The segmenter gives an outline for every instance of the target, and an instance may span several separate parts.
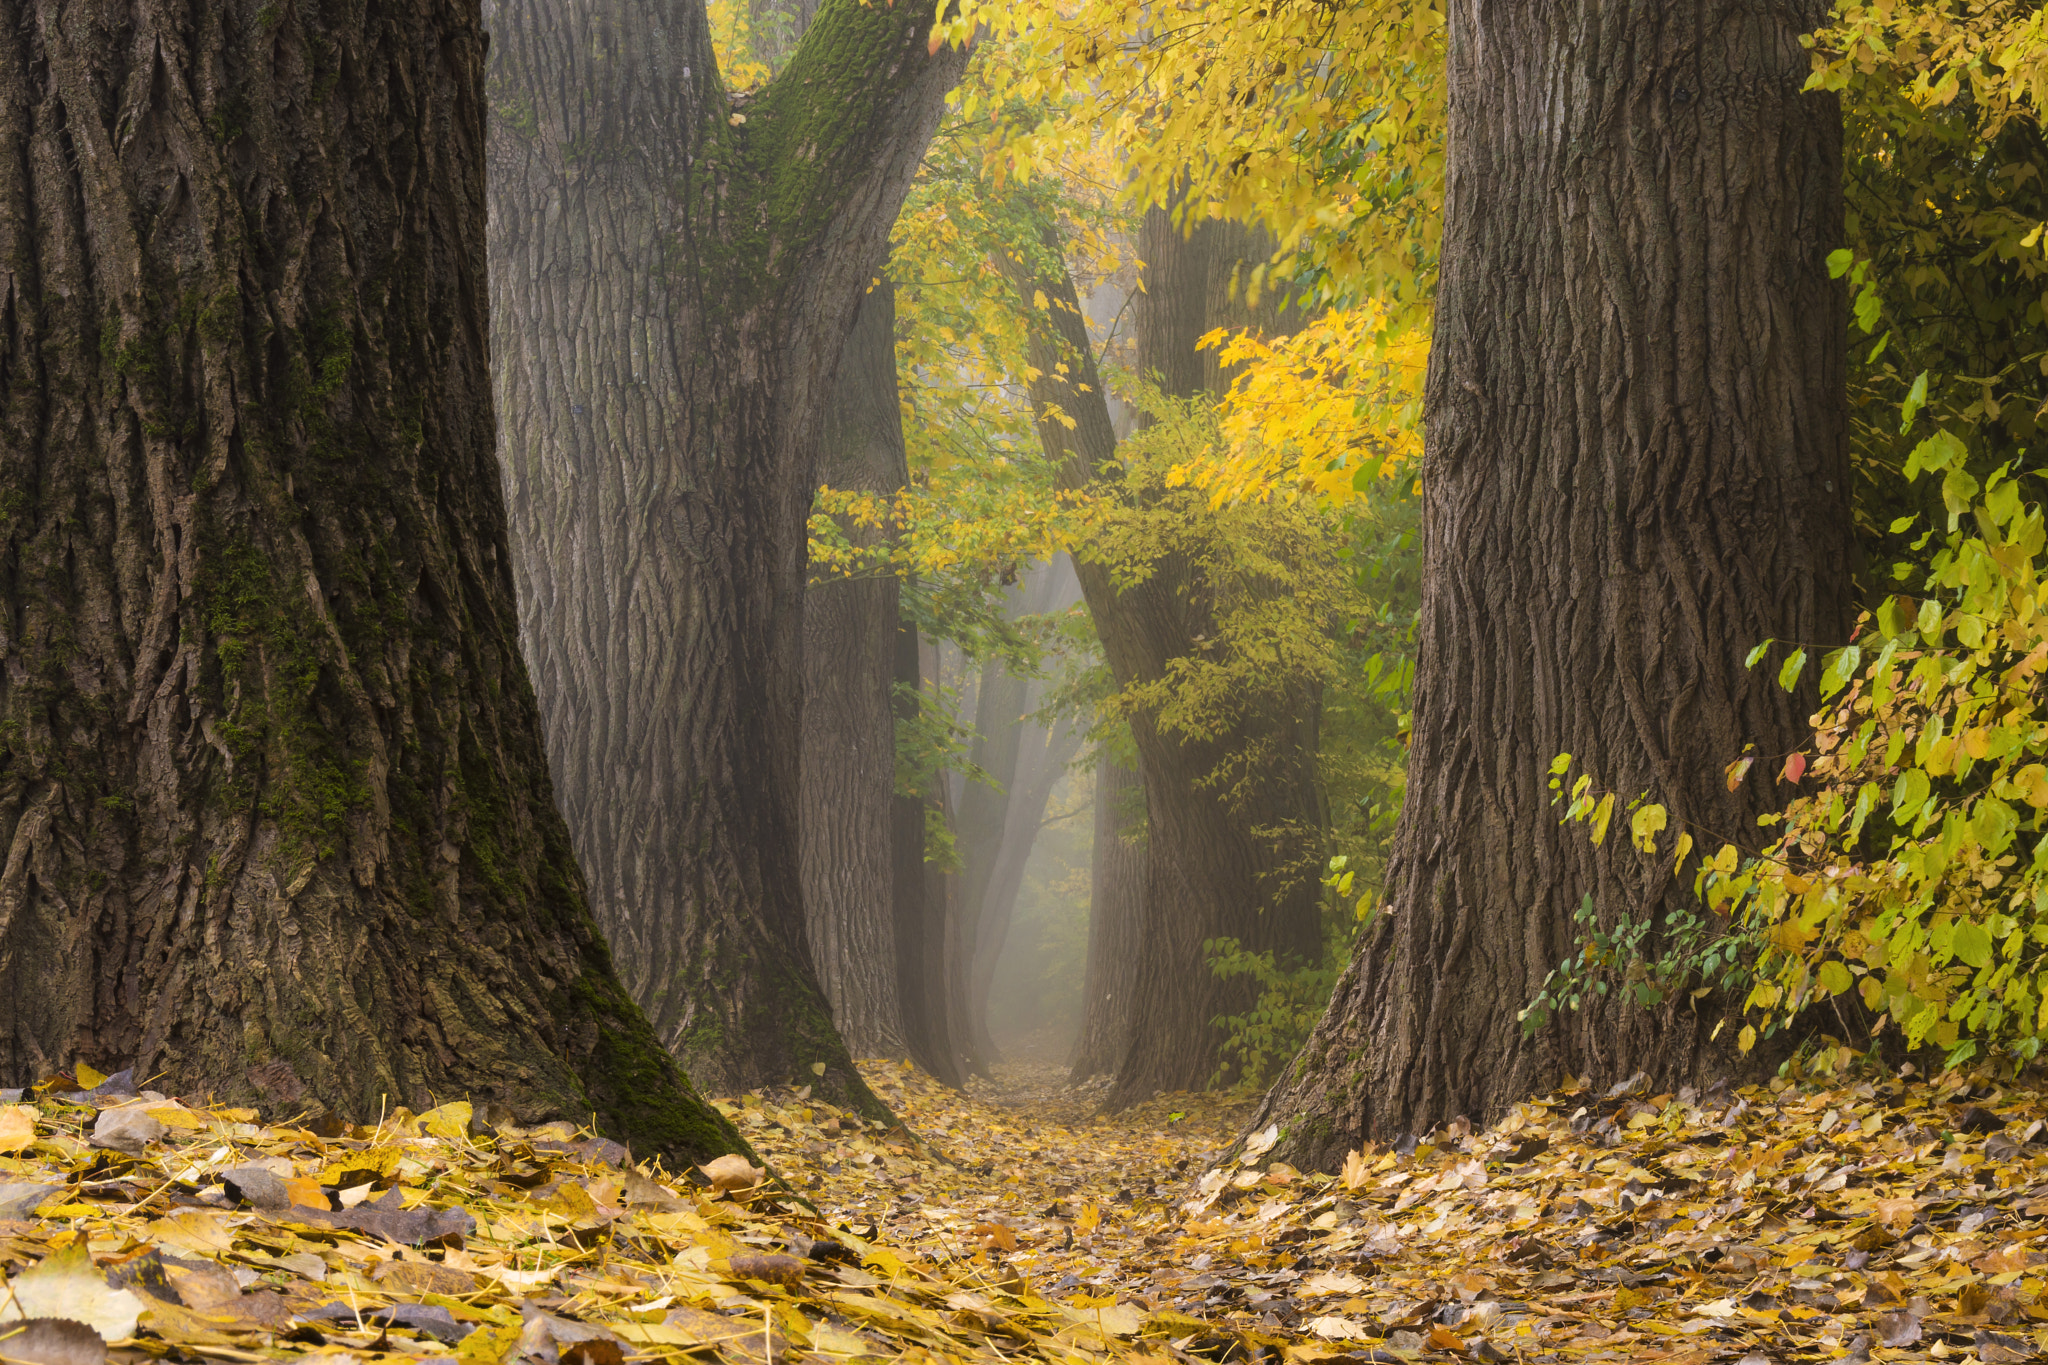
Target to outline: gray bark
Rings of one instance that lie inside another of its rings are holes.
[[[839,1033],[856,1057],[903,1056],[909,1050],[899,987],[894,683],[898,669],[898,590],[894,577],[875,576],[812,585],[805,599],[801,870],[812,957]],[[908,482],[895,372],[892,294],[886,280],[867,295],[843,356],[818,472],[827,486],[891,496]],[[882,531],[849,528],[857,543],[877,542]]]
[[[1137,965],[1145,948],[1143,906],[1146,850],[1143,839],[1142,786],[1138,773],[1105,754],[1098,762],[1091,869],[1089,935],[1082,1022],[1070,1063],[1070,1082],[1079,1083],[1098,1075],[1113,1074],[1125,1054]]]
[[[665,1041],[703,1085],[730,1092],[825,1071],[820,1094],[877,1114],[883,1110],[853,1069],[812,969],[802,899],[798,827],[805,547],[820,432],[840,352],[962,54],[928,54],[923,13],[826,0],[781,75],[743,101],[721,89],[701,6],[656,0],[502,0],[494,25],[491,126],[494,346],[505,426],[502,448],[528,645],[563,808],[626,978]]]

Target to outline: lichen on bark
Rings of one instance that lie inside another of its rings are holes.
[[[74,0],[0,1],[0,488],[0,923],[0,1083],[19,1084],[76,1062],[133,1067],[182,1092],[355,1117],[462,1096],[505,1103],[523,1118],[599,1116],[640,1153],[692,1161],[737,1146],[737,1137],[692,1092],[615,983],[551,794],[532,695],[518,650],[485,358],[482,31],[476,4],[402,0],[368,12],[137,3],[112,12]]]
[[[860,297],[881,261],[889,227],[963,57],[928,50],[921,12],[829,0],[780,77],[741,98],[722,89],[701,9],[621,0],[505,0],[494,9],[491,136],[494,351],[523,625],[561,800],[625,981],[693,1077],[720,1091],[795,1081],[878,1118],[885,1114],[834,1032],[806,944],[797,834],[805,551],[822,413]],[[589,129],[603,129],[602,155],[588,155]]]

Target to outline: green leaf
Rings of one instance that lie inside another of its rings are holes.
[[[1821,695],[1824,699],[1832,696],[1846,686],[1860,662],[1860,646],[1851,644],[1829,654],[1820,682]]]
[[[1918,443],[1908,457],[1905,468],[1906,475],[1910,480],[1920,473],[1960,466],[1967,458],[1967,449],[1959,438],[1944,429]]]
[[[1854,259],[1853,251],[1847,248],[1839,248],[1827,254],[1826,263],[1830,278],[1839,279],[1849,271]]]
[[[1778,676],[1778,682],[1782,689],[1790,692],[1796,685],[1806,661],[1806,652],[1801,649],[1794,652],[1781,666]]]
[[[1901,533],[1910,527],[1917,519],[1916,515],[1909,514],[1894,519],[1889,525],[1889,532],[1893,534]]]
[[[1897,636],[1913,628],[1913,614],[1917,605],[1911,597],[1891,596],[1880,603],[1875,613],[1876,623],[1881,634],[1887,637]]]
[[[1920,807],[1928,797],[1930,786],[1926,772],[1918,768],[1910,768],[1901,774],[1894,786],[1892,812],[1894,819],[1902,819]]]
[[[2002,526],[2011,522],[2021,511],[2021,503],[2018,485],[2010,480],[2000,484],[1988,493],[1985,500],[1986,508],[1996,523]]]
[[[1942,492],[1944,504],[1950,513],[1958,514],[1968,509],[1972,499],[1979,490],[1978,481],[1964,469],[1956,467],[1948,470],[1943,479]]]
[[[1955,958],[1974,968],[1982,968],[1989,963],[1992,950],[1992,939],[1984,927],[1972,921],[1961,921],[1956,924],[1952,945],[1952,951]]]
[[[1915,628],[1921,634],[1931,639],[1938,634],[1943,620],[1943,613],[1937,600],[1930,598],[1921,602],[1915,621]]]
[[[1843,963],[1837,960],[1829,960],[1821,965],[1816,975],[1818,983],[1829,995],[1837,995],[1846,993],[1852,988],[1853,978]]]
[[[1745,658],[1745,668],[1753,668],[1775,642],[1773,639],[1765,639],[1751,650]]]
[[[1923,370],[1915,379],[1906,398],[1901,405],[1902,420],[1901,435],[1909,431],[1915,418],[1926,402],[1928,383],[1928,372]],[[1911,473],[1909,464],[1909,478]]]
[[[1853,310],[1857,323],[1867,334],[1875,332],[1881,319],[1882,302],[1873,280],[1864,286],[1856,298]]]

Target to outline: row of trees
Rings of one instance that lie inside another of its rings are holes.
[[[796,1080],[882,1119],[850,1056],[900,1050],[955,1084],[993,1060],[985,1003],[1028,843],[1052,781],[1089,744],[1099,805],[1080,1072],[1113,1074],[1113,1103],[1259,1070],[1212,1022],[1251,1011],[1262,977],[1349,956],[1325,1016],[1265,1102],[1290,1160],[1326,1165],[1366,1138],[1494,1109],[1564,1071],[1692,1077],[1738,1064],[1714,1002],[1598,997],[1527,1030],[1513,1016],[1577,946],[1587,897],[1604,923],[1687,914],[1690,870],[1643,841],[1590,843],[1552,811],[1550,760],[1562,752],[1699,831],[1753,830],[1781,798],[1723,775],[1743,747],[1783,756],[1808,737],[1813,683],[1782,689],[1744,665],[1757,641],[1843,642],[1854,604],[1844,297],[1828,265],[1843,236],[1842,116],[1800,41],[1828,16],[1810,0],[1643,7],[1207,6],[1169,35],[1136,3],[921,11],[629,0],[186,9],[45,0],[0,11],[0,462],[0,972],[0,1073],[119,1059],[190,1091],[351,1112],[457,1094],[598,1120],[641,1149],[696,1159],[739,1141],[696,1093]],[[1333,803],[1333,755],[1381,735],[1402,688],[1361,685],[1360,660],[1403,677],[1400,596],[1361,586],[1397,559],[1358,508],[1399,509],[1424,430],[1409,787],[1365,935],[1317,884],[1334,838],[1377,839],[1362,792],[1391,785],[1377,760]],[[1061,609],[1086,607],[1077,677],[1042,678],[1016,623]],[[948,700],[947,673],[975,677],[968,741]]]

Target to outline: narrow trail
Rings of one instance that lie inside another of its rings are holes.
[[[2048,1095],[1983,1076],[1906,1082],[1867,1069],[1799,1084],[1658,1094],[1632,1084],[1599,1095],[1575,1086],[1524,1104],[1487,1131],[1460,1124],[1398,1149],[1356,1153],[1337,1177],[1259,1160],[1277,1134],[1253,1135],[1239,1159],[1214,1169],[1250,1112],[1250,1098],[1172,1094],[1111,1117],[1096,1113],[1103,1087],[1068,1088],[1057,1065],[1019,1060],[957,1094],[902,1063],[863,1062],[864,1074],[929,1149],[899,1130],[819,1132],[799,1094],[750,1096],[731,1110],[751,1139],[836,1222],[892,1258],[986,1294],[950,1300],[962,1320],[1019,1333],[1016,1345],[1054,1356],[1062,1345],[1179,1362],[1268,1360],[1356,1365],[1424,1360],[1740,1362],[1938,1360],[1997,1363],[2048,1358]]]
[[[1675,1365],[1922,1361],[1999,1365],[2041,1358],[2048,1333],[2048,1094],[1985,1075],[1905,1082],[1842,1057],[1846,1072],[1805,1083],[1656,1095],[1635,1084],[1596,1094],[1578,1085],[1523,1103],[1490,1130],[1455,1124],[1421,1142],[1354,1154],[1338,1175],[1302,1173],[1264,1159],[1278,1133],[1256,1134],[1223,1165],[1246,1105],[1233,1097],[1167,1095],[1110,1118],[1047,1061],[1018,1060],[962,1095],[897,1062],[862,1068],[908,1126],[869,1125],[782,1086],[720,1102],[805,1204],[738,1155],[675,1172],[562,1120],[525,1128],[487,1121],[465,1100],[328,1133],[136,1089],[130,1078],[55,1077],[0,1109],[0,1358],[15,1365],[627,1365],[1407,1365],[1411,1362],[1670,1362]]]

